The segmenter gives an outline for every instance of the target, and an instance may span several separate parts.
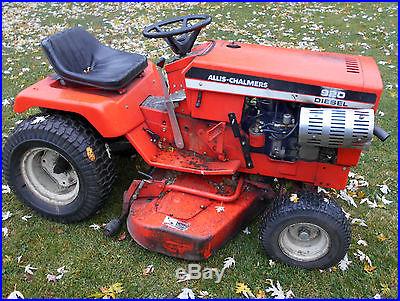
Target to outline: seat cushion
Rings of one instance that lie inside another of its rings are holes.
[[[42,46],[51,64],[60,77],[64,80],[109,90],[119,90],[123,88],[142,72],[147,66],[147,58],[139,54],[123,52],[101,44],[96,38],[80,27],[75,27],[46,38],[42,42]]]

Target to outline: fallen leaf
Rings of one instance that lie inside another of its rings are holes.
[[[384,194],[385,194],[385,195],[389,193],[390,191],[389,187],[385,184],[381,185],[377,185],[380,187],[380,191]]]
[[[32,125],[40,123],[46,120],[47,116],[36,116],[35,118],[31,123]]]
[[[338,267],[341,271],[345,271],[348,270],[349,265],[353,262],[348,259],[348,254],[346,254],[342,260],[338,263]]]
[[[91,228],[97,231],[98,230],[102,229],[101,228],[98,224],[93,224],[88,227]]]
[[[368,226],[363,219],[358,218],[354,218],[351,220],[351,224],[359,225],[360,226],[364,227],[368,227]]]
[[[273,299],[285,299],[289,298],[294,297],[294,295],[292,291],[290,290],[285,293],[279,281],[276,282],[276,287],[272,279],[267,279],[266,281],[270,286],[265,289],[265,290],[267,293],[271,293],[271,296],[275,298]]]
[[[8,219],[12,216],[12,213],[9,211],[3,212],[2,210],[2,221],[6,221]]]
[[[391,291],[391,290],[388,284],[384,283],[379,284],[381,285],[381,293],[386,296],[389,296]]]
[[[2,194],[7,194],[11,192],[11,190],[9,186],[7,185],[2,185]]]
[[[368,245],[366,241],[365,240],[361,240],[361,239],[357,241],[358,246],[359,245],[366,246]]]
[[[323,192],[325,194],[329,194],[328,191],[323,188],[318,186],[317,189],[317,193]]]
[[[235,267],[235,265],[236,263],[234,258],[232,257],[226,257],[224,261],[224,265],[222,269],[225,270],[225,269]]]
[[[347,202],[348,204],[357,208],[357,205],[354,200],[346,191],[347,190],[340,190],[339,195],[339,197]]]
[[[378,293],[372,298],[375,299],[381,299],[381,295]]]
[[[276,265],[275,261],[274,261],[271,259],[269,259],[269,265],[270,267],[274,267]]]
[[[28,274],[33,275],[35,270],[39,269],[34,267],[33,267],[29,264],[25,266],[24,271],[27,275]]]
[[[368,207],[372,208],[373,209],[378,207],[378,205],[376,201],[377,200],[370,201],[368,198],[367,201]]]
[[[58,273],[63,274],[67,273],[68,271],[69,270],[65,270],[65,266],[63,266],[57,269],[57,271]]]
[[[208,291],[200,291],[198,297],[200,298],[204,298],[208,296],[209,296],[209,295]]]
[[[4,263],[12,261],[12,256],[8,255],[3,255],[3,261]]]
[[[96,298],[111,299],[109,298],[115,299],[117,296],[117,294],[122,293],[124,290],[121,283],[116,283],[108,287],[102,287],[100,288],[100,292],[96,292],[96,293],[90,295],[89,298]]]
[[[360,250],[358,248],[356,253],[353,253],[354,256],[358,258],[361,262],[365,262],[369,264],[368,265],[372,266],[372,263],[368,255],[367,255],[363,252]]]
[[[256,298],[259,299],[264,299],[266,298],[266,294],[264,290],[258,290],[258,292],[256,294]]]
[[[58,281],[58,280],[62,278],[63,275],[61,274],[59,275],[47,274],[46,279],[47,277],[48,282],[52,282],[54,283]]]
[[[388,205],[392,203],[393,203],[393,201],[387,200],[384,194],[380,199],[384,205]]]
[[[236,286],[236,294],[243,295],[247,298],[255,298],[254,294],[251,291],[247,284],[243,283],[237,283]]]
[[[19,264],[21,262],[22,256],[23,255],[21,255],[17,257],[17,263]]]
[[[377,267],[370,265],[367,263],[365,263],[364,266],[364,271],[366,271],[368,273],[373,273],[376,269]]]
[[[148,265],[143,271],[143,275],[146,276],[147,276],[154,272],[154,267],[151,263],[151,265]]]
[[[247,235],[250,235],[252,233],[250,232],[248,227],[247,227],[243,230],[242,231],[243,233]]]
[[[24,297],[22,293],[19,291],[15,290],[9,294],[7,298],[8,299],[24,299]]]
[[[347,212],[342,208],[341,209],[343,213],[344,213],[346,218],[349,219],[351,218],[351,214]]]
[[[224,212],[224,209],[226,209],[222,206],[215,206],[215,208],[218,214],[219,213]]]
[[[8,237],[9,233],[9,231],[7,227],[2,227],[2,235],[4,238]]]
[[[378,241],[382,242],[388,239],[383,233],[381,233],[378,235],[377,236]]]
[[[21,218],[23,221],[28,221],[28,219],[32,218],[32,215],[26,215]]]
[[[124,231],[119,235],[118,240],[118,241],[122,241],[126,239],[127,235],[128,234]]]
[[[54,231],[56,234],[63,234],[64,232],[65,231],[61,228],[55,228]]]
[[[290,199],[291,202],[296,203],[299,201],[299,196],[298,198],[297,194],[291,194]]]
[[[195,299],[195,297],[194,293],[191,289],[187,288],[183,288],[181,293],[176,297],[179,299]]]

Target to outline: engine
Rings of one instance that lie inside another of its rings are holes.
[[[374,109],[358,109],[324,108],[291,102],[278,101],[271,99],[255,98],[247,97],[245,103],[241,124],[242,128],[249,136],[250,152],[263,153],[276,160],[293,161],[301,160],[308,161],[315,161],[329,163],[336,163],[337,148],[349,148],[368,149],[371,141],[374,129]]]

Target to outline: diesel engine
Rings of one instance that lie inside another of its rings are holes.
[[[315,161],[329,163],[336,163],[337,148],[354,148],[368,150],[374,131],[374,109],[351,109],[308,106],[294,102],[286,102],[270,99],[246,97],[241,125],[243,130],[249,135],[250,152],[267,154],[272,159],[288,161]]]

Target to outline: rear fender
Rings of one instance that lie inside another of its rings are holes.
[[[144,118],[139,106],[149,95],[160,96],[163,94],[161,78],[156,66],[149,60],[148,66],[141,75],[132,81],[126,89],[125,93],[120,94],[114,91],[104,91],[94,88],[75,85],[73,86],[64,86],[50,76],[40,81],[20,92],[15,99],[14,107],[14,111],[18,113],[23,112],[32,107],[38,107],[61,111],[77,113],[82,116],[104,137],[109,138],[123,136],[143,122]]]

